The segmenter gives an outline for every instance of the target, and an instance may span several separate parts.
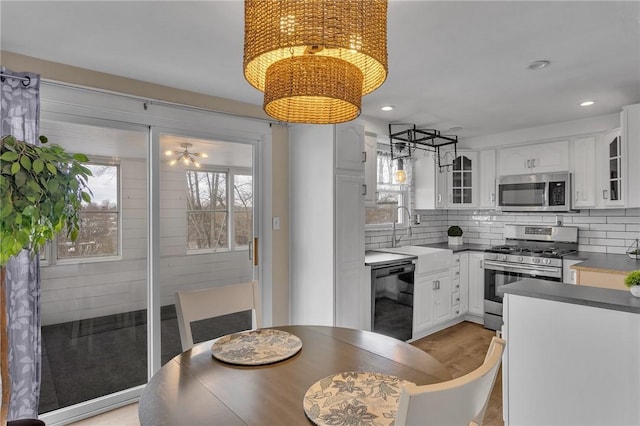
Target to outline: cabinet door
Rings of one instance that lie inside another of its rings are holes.
[[[449,180],[448,207],[476,207],[478,204],[479,193],[478,186],[478,177],[479,173],[478,162],[478,153],[469,151],[467,152],[458,152],[458,156],[454,159],[452,169],[448,176]]]
[[[364,275],[365,271],[364,258],[364,207],[362,191],[363,177],[350,175],[335,175],[335,232],[334,236],[335,246],[335,322],[337,326],[361,329],[367,325],[362,323],[366,315],[366,310],[370,308],[370,293],[364,288],[366,281]]]
[[[598,159],[601,168],[599,190],[597,196],[600,200],[600,205],[604,207],[619,207],[624,206],[623,187],[626,183],[623,177],[625,174],[623,159],[623,143],[620,129],[617,129],[604,135],[600,143]]]
[[[422,210],[431,210],[446,207],[446,175],[443,173],[439,173],[438,168],[432,157],[426,157],[418,156],[415,161],[413,168],[415,199],[415,209]]]
[[[484,272],[483,265],[484,253],[472,252],[469,255],[468,284],[469,292],[469,313],[482,317],[484,314]]]
[[[336,169],[350,170],[364,173],[364,125],[354,122],[348,123],[340,124],[335,126],[335,159]]]
[[[595,162],[596,140],[594,136],[590,137],[580,138],[573,141],[573,164],[572,173],[574,198],[573,199],[573,207],[578,208],[595,207],[596,203],[596,183]]]
[[[480,179],[479,190],[480,192],[479,207],[484,208],[494,209],[496,205],[496,157],[495,150],[485,150],[480,152]]]
[[[375,207],[376,203],[377,179],[377,140],[375,136],[369,135],[365,135],[365,181],[366,189],[364,201],[366,207]]]
[[[569,141],[558,141],[557,142],[553,142],[531,145],[531,154],[530,161],[532,173],[540,173],[565,172],[569,170]]]
[[[621,115],[622,131],[623,153],[625,168],[625,176],[624,181],[629,183],[626,193],[626,198],[624,204],[626,208],[636,208],[640,207],[640,188],[637,186],[640,181],[640,167],[638,167],[638,159],[640,159],[640,104],[625,106]]]
[[[451,285],[451,278],[450,271],[448,270],[433,275],[433,279],[436,283],[436,289],[434,293],[435,297],[435,324],[439,324],[448,321],[452,316],[451,296],[452,292]]]
[[[431,328],[434,326],[434,294],[436,286],[436,279],[435,274],[416,276],[414,287],[413,336],[417,336],[422,332]]]
[[[530,170],[531,150],[529,146],[516,146],[518,147],[504,148],[499,149],[499,175],[502,176],[509,175],[526,174],[531,173]]]

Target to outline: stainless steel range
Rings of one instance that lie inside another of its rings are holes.
[[[569,226],[537,225],[517,225],[507,224],[504,228],[505,244],[487,249],[484,258],[485,281],[484,320],[485,329],[499,330],[503,324],[502,315],[502,297],[496,293],[501,286],[526,278],[534,278],[552,281],[563,282],[563,273],[562,257],[578,250],[578,228]]]

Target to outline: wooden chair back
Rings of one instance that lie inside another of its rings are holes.
[[[261,324],[260,294],[258,281],[253,281],[245,283],[234,284],[199,290],[180,291],[176,293],[176,310],[181,341],[183,351],[190,349],[194,345],[191,327],[192,322],[250,310],[252,311],[252,329],[260,328]]]
[[[493,336],[483,364],[475,370],[463,376],[449,381],[425,386],[409,385],[404,387],[401,395],[395,424],[399,426],[412,425],[481,425],[486,409],[498,372],[506,343],[503,339]]]

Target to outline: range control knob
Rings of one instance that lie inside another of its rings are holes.
[[[522,262],[523,260],[523,256],[518,256],[517,259],[518,262]]]
[[[551,260],[548,258],[544,258],[543,261],[544,264],[550,264]]]
[[[539,264],[540,262],[540,258],[533,258],[532,261],[532,263]]]
[[[507,255],[501,255],[500,258],[500,260],[506,261],[507,259]]]

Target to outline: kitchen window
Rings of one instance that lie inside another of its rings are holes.
[[[398,170],[398,160],[391,160],[391,155],[387,148],[377,151],[377,180],[376,203],[376,207],[366,207],[366,213],[365,224],[371,227],[378,225],[391,225],[395,219],[397,224],[405,224],[407,220],[406,214],[397,214],[398,207],[403,206],[408,207],[408,185],[400,183],[396,180],[396,174]],[[407,174],[407,182],[411,181],[410,161],[404,161],[404,169]]]
[[[251,174],[246,171],[238,170],[227,170],[223,171],[209,170],[189,170],[186,172],[187,188],[187,249],[192,252],[243,249],[247,248],[253,236],[252,222],[253,214],[253,182]]]

